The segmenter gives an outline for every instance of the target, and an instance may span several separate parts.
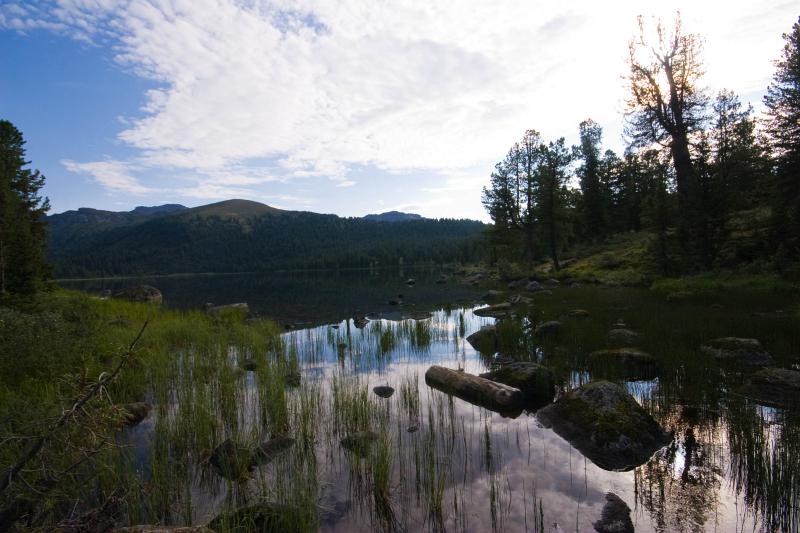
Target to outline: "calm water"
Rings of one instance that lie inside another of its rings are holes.
[[[429,388],[423,376],[432,363],[480,374],[495,361],[476,352],[464,338],[494,320],[473,315],[481,290],[454,283],[436,285],[437,271],[397,273],[290,274],[149,279],[144,281],[160,288],[168,305],[182,307],[247,301],[256,312],[285,322],[323,324],[284,333],[283,352],[299,360],[303,386],[287,390],[287,408],[294,433],[308,432],[310,446],[297,446],[236,484],[223,479],[207,468],[196,467],[184,497],[176,497],[174,523],[206,523],[223,507],[234,507],[263,500],[290,501],[309,494],[324,531],[593,531],[593,522],[599,519],[607,491],[615,493],[630,506],[636,531],[800,531],[800,422],[794,411],[763,407],[735,393],[750,372],[747,368],[721,367],[697,351],[702,341],[721,336],[756,337],[770,350],[778,366],[795,367],[800,349],[800,325],[795,314],[797,298],[775,295],[730,294],[675,303],[642,289],[558,288],[550,295],[533,296],[533,304],[511,320],[520,335],[502,356],[541,362],[556,371],[560,393],[606,373],[588,365],[588,353],[609,346],[607,332],[619,319],[643,335],[639,346],[661,361],[660,375],[649,381],[618,380],[674,437],[673,442],[631,472],[611,472],[596,466],[550,429],[543,428],[532,411],[511,419]],[[262,422],[270,400],[260,372],[246,372],[239,381],[237,440],[258,443],[271,435]],[[132,431],[145,469],[154,437],[174,422],[166,409]],[[350,432],[369,427],[381,436],[365,458],[342,449],[339,441]],[[562,333],[557,342],[538,345],[525,333],[531,324],[556,319],[563,321]],[[68,285],[86,290],[112,289],[127,283],[99,281]],[[372,386],[388,384],[397,390],[389,400],[372,394]],[[349,317],[366,315],[373,319],[359,330]],[[589,311],[589,318],[570,318],[567,313],[576,307]],[[402,292],[404,305],[392,307],[385,302]],[[409,277],[417,278],[414,288],[402,283]],[[313,417],[312,424],[302,425],[303,416]]]

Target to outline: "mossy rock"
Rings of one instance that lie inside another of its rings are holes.
[[[208,524],[209,528],[216,531],[223,531],[231,533],[301,533],[309,531],[315,531],[316,529],[309,519],[308,513],[304,513],[298,506],[268,502],[257,505],[241,508],[234,511],[221,513]]]
[[[766,365],[772,362],[772,358],[757,339],[733,337],[723,337],[708,341],[700,346],[700,351],[705,354],[713,357],[720,362],[735,362],[750,365]]]
[[[267,464],[271,462],[277,457],[287,451],[294,446],[295,442],[294,438],[286,436],[276,436],[264,442],[256,448],[252,455],[252,466],[258,466]]]
[[[365,458],[371,450],[373,445],[378,440],[379,435],[373,431],[367,430],[354,432],[348,435],[341,440],[342,447],[348,451]]]
[[[562,325],[559,321],[552,320],[542,323],[535,328],[533,333],[534,337],[541,340],[546,339],[553,339],[558,337],[561,331]]]
[[[613,345],[617,345],[634,346],[639,343],[641,337],[639,333],[627,328],[614,328],[609,331],[608,336],[609,343]]]
[[[477,309],[473,312],[476,316],[487,317],[502,317],[507,315],[512,309],[512,305],[508,302],[503,302],[501,303]]]
[[[651,380],[658,376],[660,366],[658,360],[650,354],[635,348],[617,348],[619,349],[600,350],[591,353],[589,358],[590,368],[593,373],[603,376],[623,378],[629,380]]]
[[[138,285],[125,288],[113,293],[113,297],[138,302],[143,302],[155,304],[161,304],[163,299],[161,291],[154,287],[147,285]]]
[[[748,382],[737,391],[761,404],[777,407],[784,407],[792,403],[800,403],[800,371],[777,368],[763,368],[753,374]]]
[[[236,443],[230,438],[224,441],[214,449],[209,460],[210,464],[220,476],[230,480],[237,481],[243,479],[253,467],[253,451],[249,448],[241,444]]]
[[[634,533],[634,526],[630,517],[631,509],[620,497],[610,492],[605,495],[606,503],[603,508],[600,520],[596,521],[593,525],[596,532],[601,533]]]
[[[672,439],[649,414],[620,386],[607,381],[594,381],[568,392],[555,403],[544,408],[537,413],[539,421],[546,427],[550,427],[596,465],[606,470],[617,471],[628,471],[646,462],[656,451],[669,443]]]
[[[490,326],[485,326],[470,335],[466,339],[467,341],[474,349],[482,354],[488,355],[492,355],[498,351],[498,341],[497,328],[492,325]]]
[[[544,366],[531,362],[513,362],[490,372],[480,374],[481,377],[519,389],[527,399],[535,400],[552,401],[555,391],[555,379],[552,371]]]

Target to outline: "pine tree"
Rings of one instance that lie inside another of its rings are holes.
[[[46,240],[46,229],[44,216],[49,208],[49,201],[40,195],[40,191],[44,185],[46,179],[39,171],[25,168],[29,163],[25,158],[24,139],[20,131],[9,121],[0,120],[0,295],[11,293],[31,293],[40,288],[49,271],[45,260]]]

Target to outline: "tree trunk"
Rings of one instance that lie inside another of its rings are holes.
[[[521,410],[524,405],[525,398],[523,393],[518,389],[471,374],[438,366],[431,366],[425,374],[426,383],[430,386],[449,394],[454,395],[468,402],[499,412],[512,412]]]

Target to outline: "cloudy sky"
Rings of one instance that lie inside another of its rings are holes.
[[[430,0],[0,0],[0,118],[10,119],[27,137],[29,159],[44,172],[54,213],[83,206],[116,210],[173,202],[192,206],[230,198],[247,198],[279,207],[358,216],[397,208],[431,217],[485,218],[479,195],[494,165],[527,128],[538,129],[546,139],[563,136],[574,143],[579,122],[589,116],[603,126],[606,146],[621,151],[627,43],[637,30],[636,16],[671,18],[680,10],[686,29],[704,37],[705,84],[711,92],[728,87],[757,108],[782,47],[781,36],[797,19],[796,3],[781,1],[683,1],[654,3],[640,1]]]

